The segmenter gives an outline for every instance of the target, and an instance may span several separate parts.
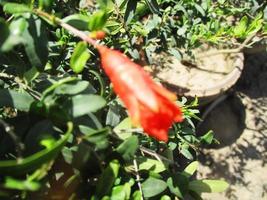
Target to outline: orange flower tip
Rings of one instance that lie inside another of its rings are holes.
[[[162,141],[166,143],[168,142],[168,134],[167,133],[163,133],[165,134],[161,134],[159,137],[155,138],[160,141]]]
[[[131,123],[133,127],[139,127],[140,125],[140,123],[139,118],[135,117],[131,117]]]
[[[182,122],[183,120],[183,116],[180,114],[179,114],[175,116],[174,121],[177,122]]]

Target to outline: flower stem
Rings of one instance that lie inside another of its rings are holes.
[[[50,22],[60,26],[65,29],[72,33],[76,36],[80,38],[84,41],[85,41],[94,46],[96,46],[97,42],[97,41],[93,39],[83,32],[68,24],[62,21],[62,20],[39,9],[35,9],[34,12],[34,13],[40,17],[46,18],[45,19],[50,21]]]

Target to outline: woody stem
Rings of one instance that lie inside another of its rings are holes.
[[[37,15],[44,18],[52,23],[53,23],[62,27],[72,33],[76,36],[80,38],[84,41],[85,41],[94,46],[96,45],[97,41],[93,39],[83,32],[68,24],[62,21],[62,20],[39,9],[35,9],[34,12]]]

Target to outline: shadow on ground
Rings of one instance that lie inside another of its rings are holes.
[[[244,71],[234,90],[235,92],[223,102],[218,105],[209,115],[206,119],[205,124],[200,127],[201,131],[204,132],[210,129],[214,130],[216,137],[222,144],[211,147],[216,149],[203,149],[199,159],[202,164],[202,169],[200,169],[199,177],[222,178],[229,182],[231,186],[228,191],[221,196],[208,196],[204,199],[240,199],[241,194],[243,199],[262,199],[266,198],[266,181],[267,147],[267,53],[246,55]]]

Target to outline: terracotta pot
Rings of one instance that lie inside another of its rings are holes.
[[[162,84],[169,89],[175,92],[180,96],[184,96],[188,98],[193,98],[198,97],[201,106],[212,101],[228,90],[230,88],[236,83],[240,76],[244,66],[244,56],[241,52],[237,54],[227,55],[221,55],[216,57],[216,55],[205,58],[208,62],[213,59],[212,63],[208,63],[213,65],[220,70],[224,68],[228,68],[228,72],[215,72],[211,70],[205,69],[205,66],[199,67],[195,65],[191,66],[189,62],[189,64],[182,61],[179,61],[173,57],[170,58],[171,63],[170,65],[166,65],[160,69],[155,72],[155,76],[161,80]],[[228,62],[232,66],[225,66]],[[230,58],[231,62],[225,61]],[[201,86],[198,88],[198,81]],[[212,80],[209,79],[214,79],[214,77],[218,79]],[[192,78],[190,74],[192,70]],[[189,84],[185,84],[186,81]],[[190,83],[195,82],[192,84]]]

